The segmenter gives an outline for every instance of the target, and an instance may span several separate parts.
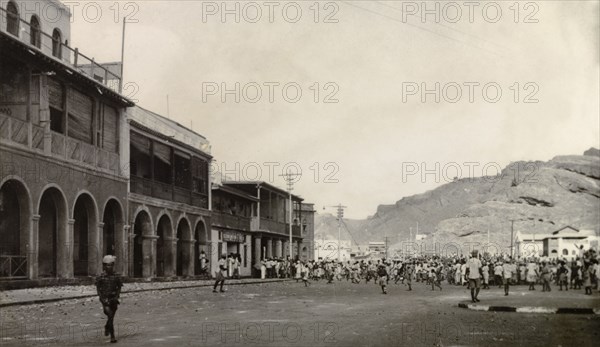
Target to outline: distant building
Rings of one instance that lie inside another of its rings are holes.
[[[300,211],[295,211],[295,214],[301,216],[300,220],[294,218],[294,225],[301,225],[301,232],[303,237],[302,241],[300,254],[303,261],[314,260],[315,258],[314,254],[315,250],[315,215],[316,211],[314,208],[314,204],[310,203],[303,203],[300,204]],[[297,204],[295,208],[299,208]]]
[[[252,243],[252,265],[255,271],[260,271],[261,260],[268,258],[277,258],[306,259],[308,255],[308,247],[303,245],[303,235],[301,227],[298,221],[302,221],[305,213],[300,206],[303,200],[301,197],[292,194],[292,216],[291,225],[292,233],[291,237],[292,254],[290,255],[289,193],[282,189],[263,181],[222,181],[227,186],[244,192],[249,195],[258,198],[256,213],[251,217]]]
[[[378,255],[384,257],[385,257],[386,251],[386,243],[384,242],[369,242],[368,245],[368,251],[372,256],[376,256]]]
[[[216,256],[210,257],[213,259],[222,254],[236,254],[241,258],[240,271],[241,276],[252,276],[252,255],[251,251],[252,243],[252,218],[256,217],[257,213],[258,198],[226,184],[212,184],[212,211],[211,224],[213,245],[212,249],[216,249]]]
[[[544,255],[544,238],[548,235],[539,233],[524,233],[520,231],[516,233],[514,242],[515,248],[515,255],[518,257],[538,257]]]
[[[579,247],[583,245],[585,250],[592,248],[598,250],[598,242],[599,238],[593,230],[580,230],[571,226],[565,226],[549,234],[517,232],[515,239],[515,253],[517,257],[544,256],[551,258],[563,258],[568,260],[572,260],[579,256]]]
[[[544,238],[544,255],[553,258],[563,258],[570,260],[582,255],[579,252],[579,247],[583,245],[585,251],[591,248],[598,250],[598,246],[599,238],[593,230],[580,230],[571,226],[566,226],[555,231]]]
[[[338,240],[330,239],[317,239],[314,244],[315,259],[336,260],[347,261],[351,260],[352,249],[350,240],[340,240],[338,252]]]

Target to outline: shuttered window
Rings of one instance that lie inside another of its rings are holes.
[[[207,194],[208,174],[208,164],[206,161],[196,157],[192,157],[192,178],[193,188],[192,186],[194,192],[203,194]]]
[[[154,179],[160,182],[170,184],[172,183],[172,173],[171,152],[171,148],[168,146],[158,142],[154,140],[153,144],[154,162]]]
[[[92,131],[93,109],[93,103],[92,98],[74,89],[72,89],[69,94],[68,103],[69,107],[68,108],[69,112],[68,119],[68,136],[84,142],[92,144]]]
[[[116,109],[105,105],[104,108],[103,121],[102,128],[103,136],[103,140],[102,145],[105,150],[112,152],[118,152],[118,115]]]
[[[144,136],[134,132],[130,132],[130,167],[132,175],[148,179],[151,179],[151,149],[150,140]]]
[[[61,84],[57,81],[51,78],[48,78],[48,91],[49,103],[50,107],[54,108],[58,110],[64,110],[64,90]]]

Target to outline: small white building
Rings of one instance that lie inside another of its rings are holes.
[[[568,260],[572,260],[583,255],[583,252],[579,249],[583,245],[583,250],[587,250],[591,248],[598,250],[599,237],[594,230],[580,230],[571,226],[566,226],[553,232],[551,235],[545,236],[544,241],[544,255],[553,258],[564,258]]]
[[[325,259],[338,260],[338,254],[341,261],[347,261],[351,259],[351,256],[350,256],[352,249],[350,240],[340,240],[339,249],[341,250],[338,252],[338,240],[328,239],[314,239],[314,255],[316,260],[320,258]]]

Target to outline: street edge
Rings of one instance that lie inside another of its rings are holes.
[[[0,303],[0,308],[14,306],[19,306],[50,303],[68,300],[81,299],[97,297],[97,294],[85,294],[81,295],[64,297],[47,299],[39,299],[27,301],[21,301],[5,303]],[[140,292],[157,291],[192,288],[205,287],[212,287],[213,283],[205,283],[203,284],[199,284],[184,286],[178,286],[158,288],[139,289],[122,291],[121,294],[136,293]],[[276,280],[263,281],[263,280],[243,282],[233,282],[227,283],[228,286],[254,284],[274,283],[290,281],[293,279],[278,279]]]
[[[564,314],[591,314],[600,315],[600,308],[575,308],[571,307],[563,308],[539,307],[531,307],[529,306],[525,307],[503,306],[478,305],[466,303],[458,303],[458,307],[478,311],[501,312],[535,313],[541,313]]]

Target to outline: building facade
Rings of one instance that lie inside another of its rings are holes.
[[[277,187],[262,181],[251,182],[241,181],[226,181],[225,184],[257,198],[258,202],[255,216],[251,219],[252,241],[252,265],[255,275],[260,272],[260,264],[262,260],[269,258],[281,258],[285,259],[289,256],[293,259],[308,257],[298,253],[303,251],[302,244],[303,238],[299,222],[303,218],[301,206],[303,199],[292,194],[292,216],[291,220],[292,238],[291,242],[292,254],[289,250],[290,243],[289,193]]]
[[[11,1],[0,1],[0,240],[0,278],[8,279],[68,278],[97,275],[101,270],[102,254],[114,254],[118,257],[117,270],[122,271],[127,268],[126,257],[128,239],[127,182],[127,172],[123,170],[127,163],[127,137],[126,108],[134,105],[117,92],[121,78],[70,46],[70,16],[68,8],[57,1]],[[56,22],[47,21],[41,11],[49,6],[62,14]],[[81,64],[90,65],[103,76],[102,80],[82,69]]]
[[[257,212],[258,198],[226,184],[213,184],[212,209],[211,224],[213,244],[210,255],[214,265],[211,270],[216,271],[217,257],[223,255],[238,257],[240,262],[239,275],[241,276],[248,277],[252,275],[252,255],[251,251],[252,243],[252,219],[257,216]],[[230,270],[230,276],[234,273]]]
[[[129,276],[138,278],[169,277],[182,276],[186,277],[200,275],[199,255],[203,252],[211,255],[210,215],[211,197],[209,169],[211,160],[209,142],[203,137],[171,120],[139,107],[129,110],[130,186],[128,197],[130,222],[131,226],[129,254]],[[213,264],[217,261],[208,261]]]
[[[314,208],[314,204],[310,203],[303,203],[299,204],[300,210],[294,213],[301,216],[301,220],[295,220],[294,224],[299,224],[301,228],[302,242],[300,246],[300,256],[302,261],[315,260],[315,219],[314,219],[316,211]]]

